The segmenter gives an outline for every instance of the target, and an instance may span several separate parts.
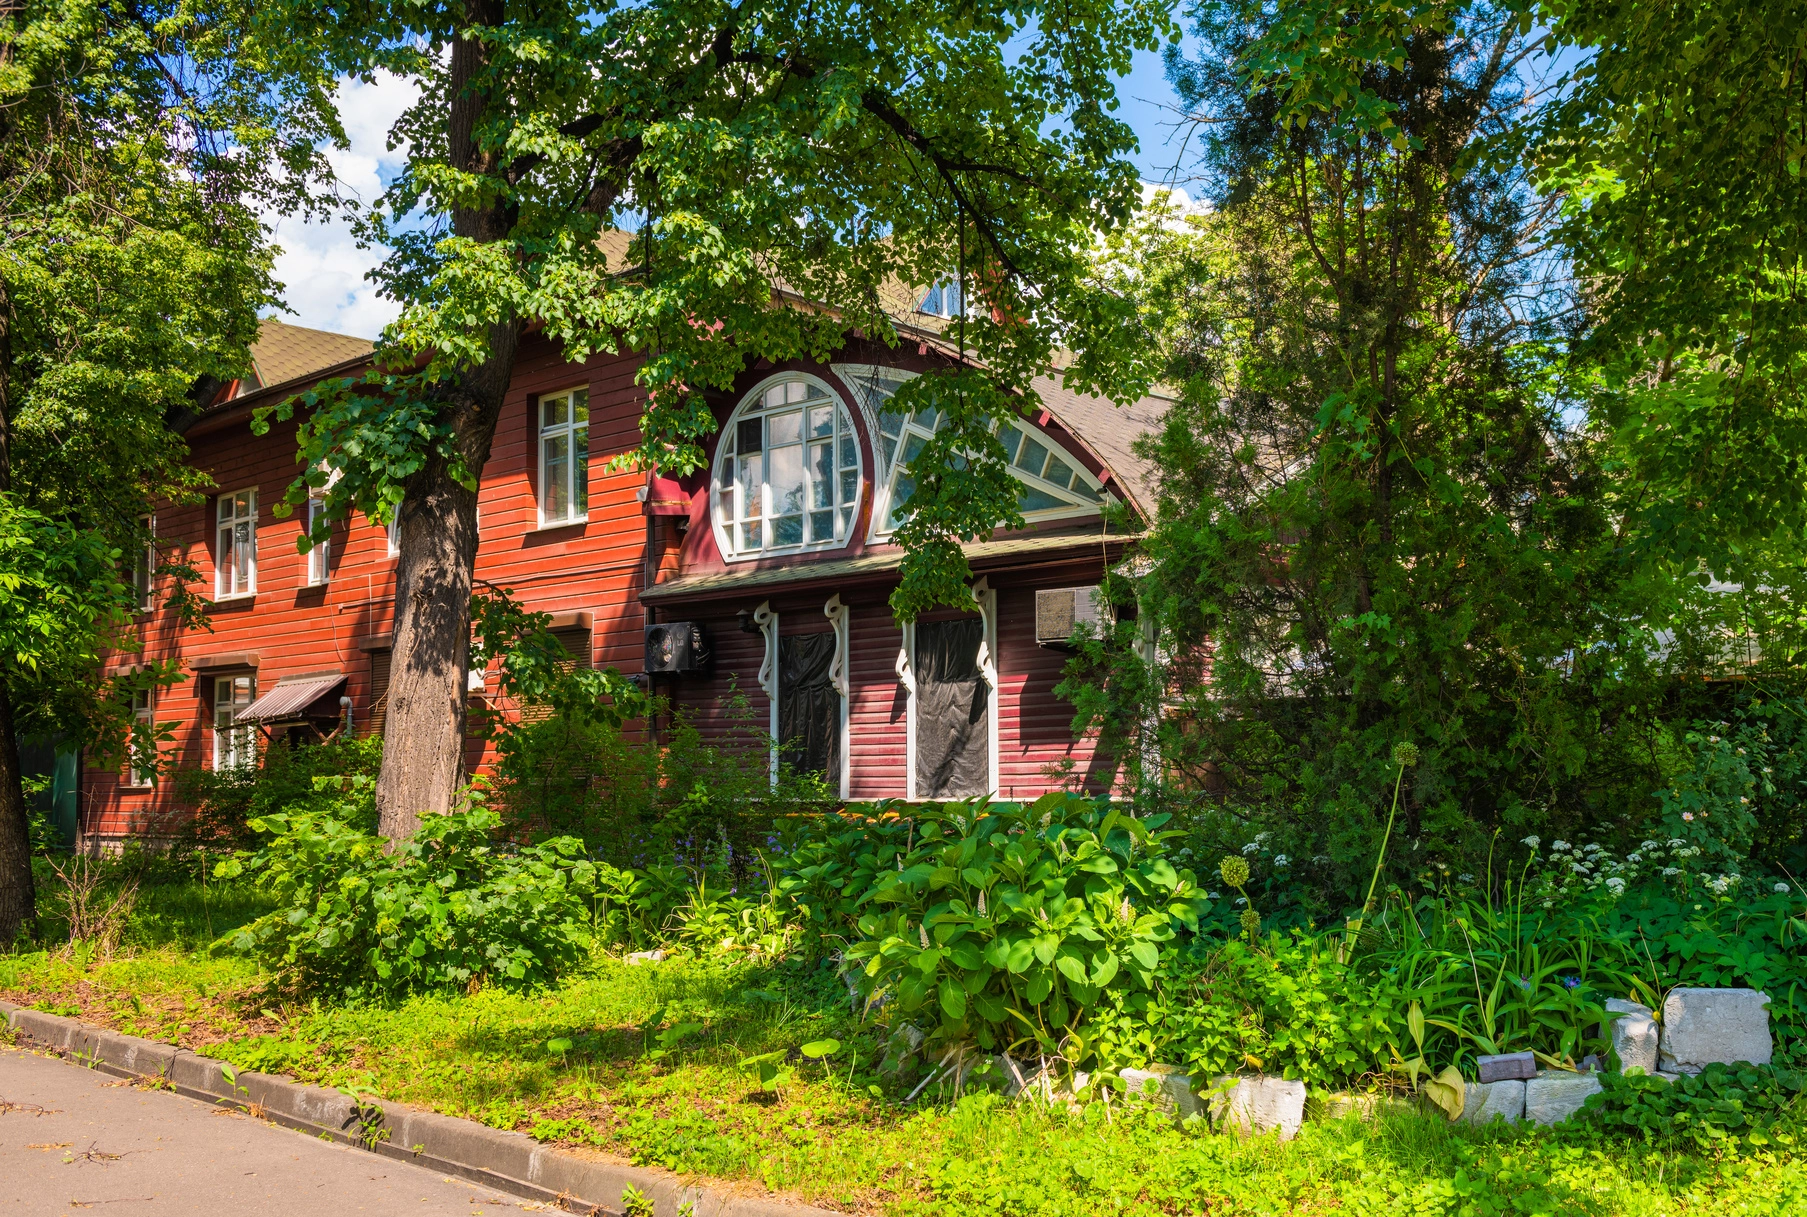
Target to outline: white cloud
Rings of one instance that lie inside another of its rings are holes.
[[[275,277],[285,286],[282,295],[289,311],[271,310],[272,314],[302,326],[373,338],[399,311],[394,301],[379,297],[364,276],[387,252],[380,248],[359,248],[345,219],[309,224],[297,217],[270,214],[265,217],[281,250],[275,262]],[[385,146],[390,128],[418,94],[410,81],[384,73],[371,85],[354,80],[342,80],[337,98],[350,147],[346,149],[327,148],[326,155],[339,180],[342,194],[368,206],[402,167],[407,147],[390,150]]]

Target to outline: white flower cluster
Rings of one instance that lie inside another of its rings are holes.
[[[1623,895],[1632,881],[1653,870],[1668,880],[1688,873],[1686,863],[1701,853],[1700,848],[1678,838],[1666,840],[1647,840],[1619,859],[1597,843],[1577,845],[1558,839],[1551,842],[1549,854],[1533,883],[1534,894],[1549,908],[1556,900],[1589,891],[1603,890],[1615,900]],[[1736,875],[1718,877],[1729,884],[1725,890],[1739,882]],[[1526,838],[1527,845],[1538,838]]]

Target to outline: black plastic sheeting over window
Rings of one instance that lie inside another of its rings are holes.
[[[915,628],[914,670],[916,683],[917,727],[916,793],[918,798],[937,799],[976,797],[989,790],[989,688],[977,666],[984,625],[977,619],[919,623]]]
[[[779,638],[779,707],[778,740],[782,762],[798,773],[822,773],[831,787],[838,788],[840,775],[840,693],[833,685],[830,674],[835,652],[835,634],[828,632]]]

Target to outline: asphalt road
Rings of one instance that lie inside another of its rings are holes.
[[[165,1091],[142,1089],[104,1073],[9,1048],[0,1048],[0,1210],[9,1215],[65,1215],[91,1208],[124,1217],[206,1213],[219,1217],[250,1213],[263,1217],[336,1217],[356,1213],[458,1217],[551,1210],[551,1206],[503,1196],[490,1189],[254,1119]]]

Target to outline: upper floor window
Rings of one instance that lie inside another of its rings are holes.
[[[588,518],[588,389],[576,389],[542,397],[539,406],[540,484],[540,519],[542,525],[576,522]]]
[[[308,574],[307,585],[319,587],[328,583],[330,571],[330,540],[321,540],[313,543],[307,554]],[[310,495],[308,500],[305,527],[311,535],[326,512],[326,500],[322,494]]]
[[[963,293],[961,283],[957,280],[948,280],[929,289],[918,306],[917,312],[947,319],[959,316],[963,310]]]
[[[155,517],[151,515],[139,516],[139,525],[145,537],[143,545],[139,548],[133,565],[132,580],[136,595],[138,612],[150,612],[154,607],[154,576],[157,565],[157,549],[154,541]]]
[[[947,416],[930,405],[911,413],[889,408],[894,393],[916,373],[896,369],[858,365],[836,365],[836,372],[863,394],[870,414],[876,417],[879,464],[872,533],[879,537],[894,531],[909,516],[908,503],[916,487],[905,466],[916,458]],[[1030,522],[1096,513],[1103,498],[1102,484],[1045,433],[1026,421],[1011,418],[997,425],[1011,471],[1019,483],[1018,508]]]
[[[219,496],[217,511],[218,526],[215,559],[216,582],[215,599],[221,599],[256,594],[256,491],[252,489]]]
[[[847,407],[816,378],[791,374],[762,386],[742,402],[724,429],[716,458],[714,508],[717,537],[725,557],[843,545],[847,542],[860,496],[861,464],[857,438]]]

